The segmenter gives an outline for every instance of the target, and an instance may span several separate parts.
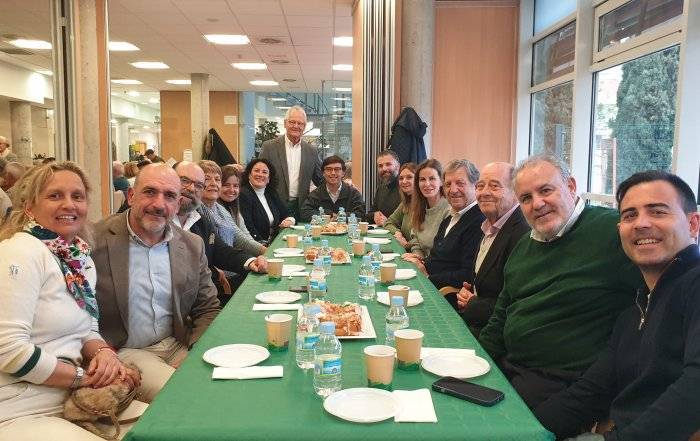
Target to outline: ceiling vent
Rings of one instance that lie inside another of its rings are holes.
[[[35,55],[34,53],[28,50],[20,48],[0,48],[0,51],[10,55]]]
[[[288,64],[290,63],[289,60],[283,59],[281,58],[271,59],[270,62],[271,64],[282,65]]]
[[[279,38],[269,37],[262,37],[257,40],[259,44],[272,45],[278,45],[284,43]]]
[[[283,82],[292,83],[297,81],[296,79],[290,78],[285,78],[287,79],[282,79]]]

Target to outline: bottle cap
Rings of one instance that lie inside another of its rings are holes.
[[[379,244],[373,243],[372,245],[372,249],[373,253],[375,251],[379,251],[380,247],[380,245]]]
[[[310,236],[306,236],[303,238],[303,242],[313,243],[312,242],[312,237]]]
[[[324,239],[321,241],[322,247],[328,247],[328,241],[327,239]]]
[[[391,299],[391,306],[403,306],[404,304],[404,300],[402,296],[392,296]]]
[[[362,261],[363,265],[366,264],[371,264],[371,257],[368,255],[364,255]]]
[[[314,266],[322,266],[323,264],[323,259],[319,257],[315,258],[317,259],[314,259]]]
[[[330,334],[334,334],[335,332],[335,323],[333,322],[321,322],[320,325],[320,332],[323,333]]]
[[[304,305],[304,314],[308,316],[315,315],[321,312],[321,309],[319,305],[314,303],[310,303],[312,304],[308,304]]]

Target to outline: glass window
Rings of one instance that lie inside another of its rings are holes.
[[[532,84],[533,86],[558,77],[574,71],[574,66],[575,33],[576,23],[572,22],[535,43],[533,49],[533,73]]]
[[[568,82],[534,93],[532,97],[531,143],[530,148],[531,154],[546,153],[554,154],[570,164],[571,152],[571,135],[573,92],[573,82]]]
[[[598,50],[600,51],[606,48],[621,44],[636,36],[640,35],[669,20],[682,14],[683,10],[683,0],[632,0],[600,17]]]
[[[534,31],[533,35],[538,33],[560,21],[575,11],[577,2],[576,0],[535,0],[534,25]]]
[[[595,99],[590,175],[591,192],[596,193],[612,194],[619,183],[635,172],[651,169],[670,170],[673,150],[679,51],[678,45],[599,72],[595,78]]]

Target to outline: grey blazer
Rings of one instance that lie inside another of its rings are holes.
[[[285,205],[289,203],[289,173],[286,155],[285,140],[284,135],[272,140],[266,141],[262,146],[262,150],[259,157],[269,160],[275,169],[277,176],[277,191],[280,198]],[[308,196],[311,181],[318,187],[323,180],[321,170],[321,163],[317,149],[309,143],[301,141],[301,156],[298,195],[298,203],[300,208],[303,204]]]
[[[171,224],[173,237],[169,244],[169,250],[172,284],[173,324],[173,336],[186,347],[190,347],[202,334],[217,315],[220,309],[217,297],[217,289],[213,285],[202,239]],[[127,212],[108,217],[95,225],[95,238],[92,257],[97,271],[98,281],[95,289],[100,313],[99,324],[100,333],[107,342],[118,349],[124,345],[128,338],[129,313],[128,308],[129,282],[129,234],[126,224]]]

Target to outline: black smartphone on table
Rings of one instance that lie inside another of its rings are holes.
[[[500,391],[472,383],[453,377],[443,377],[432,384],[432,389],[438,392],[444,393],[482,406],[492,406],[504,399],[504,394]]]

